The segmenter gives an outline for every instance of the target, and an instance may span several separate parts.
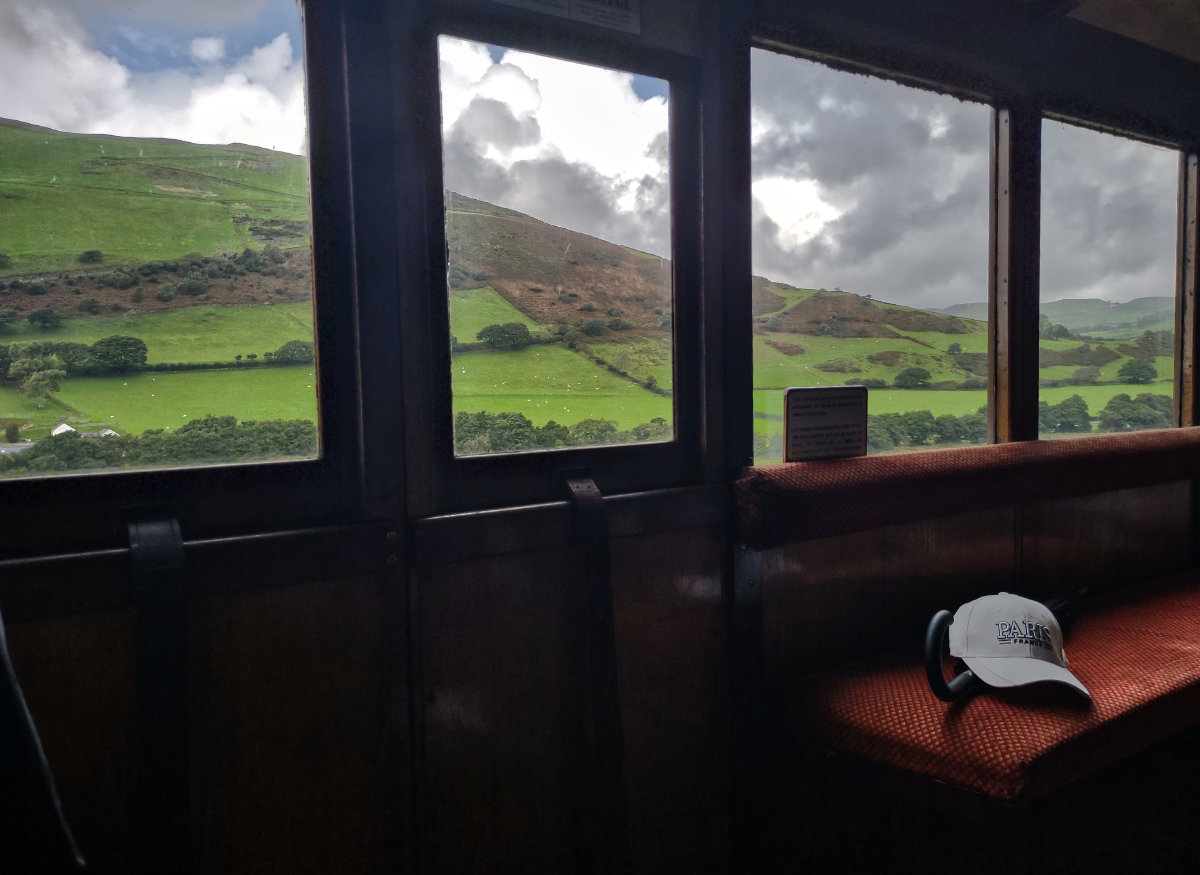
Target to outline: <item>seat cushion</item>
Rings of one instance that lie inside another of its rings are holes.
[[[1200,581],[1194,571],[1163,582],[1086,604],[1066,638],[1069,668],[1091,691],[1091,702],[1066,686],[1048,683],[1004,690],[982,687],[968,699],[946,705],[934,697],[925,678],[921,655],[914,648],[802,677],[787,698],[792,728],[809,742],[1009,802],[1036,798],[1200,722]]]

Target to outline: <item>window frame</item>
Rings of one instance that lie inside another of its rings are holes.
[[[1177,153],[1175,245],[1174,340],[1172,387],[1172,429],[1198,423],[1189,419],[1184,407],[1194,403],[1194,386],[1184,390],[1183,375],[1192,371],[1183,365],[1184,350],[1195,344],[1195,328],[1185,330],[1185,313],[1195,309],[1187,303],[1186,287],[1188,263],[1185,215],[1190,201],[1194,205],[1195,198],[1189,196],[1188,162],[1196,157],[1182,142],[1133,133],[1094,121],[1044,110],[1038,114],[1037,189],[1039,222],[1037,228],[1039,236],[1033,299],[1036,309],[1040,313],[1041,296],[1040,275],[1040,211],[1041,187],[1044,171],[1041,161],[1043,122],[1051,121],[1131,141],[1167,149]],[[1033,440],[1040,437],[1036,415],[1037,404],[1040,399],[1040,386],[1035,382],[1032,388],[1034,399]],[[1035,327],[1032,335],[1036,338],[1039,330]],[[1038,347],[1035,339],[1033,346],[1036,354]]]
[[[398,70],[415,94],[407,123],[422,145],[419,150],[426,180],[424,226],[420,232],[399,216],[399,233],[412,240],[418,232],[424,235],[425,266],[409,265],[429,294],[404,294],[402,322],[406,349],[404,371],[405,406],[410,412],[407,425],[409,515],[415,517],[566,499],[566,477],[586,471],[606,494],[683,486],[700,482],[703,410],[701,345],[700,108],[699,61],[669,50],[644,46],[615,33],[509,12],[440,8],[409,32],[407,69]],[[674,437],[671,441],[464,456],[454,454],[440,102],[437,39],[443,35],[494,44],[594,66],[660,78],[669,84]]]
[[[1005,63],[1025,51],[1020,36],[1005,35],[996,48],[969,61],[964,54],[947,63],[935,40],[918,33],[923,24],[914,17],[909,35],[860,32],[843,20],[818,15],[801,34],[778,21],[756,23],[744,51],[757,48],[820,62],[837,69],[889,79],[906,85],[987,103],[993,107],[989,250],[989,443],[1038,439],[1038,318],[1040,298],[1041,121],[1049,118],[1180,151],[1180,164],[1176,253],[1176,342],[1174,394],[1175,425],[1200,425],[1200,389],[1194,373],[1200,318],[1196,312],[1196,256],[1200,249],[1200,170],[1196,169],[1200,147],[1200,116],[1183,114],[1172,118],[1170,112],[1186,105],[1186,76],[1167,80],[1167,70],[1143,74],[1145,87],[1169,85],[1167,97],[1155,107],[1137,100],[1137,87],[1115,82],[1116,75],[1108,71],[1099,85],[1089,78],[1090,58],[1058,76],[1043,68],[1032,78]],[[1153,55],[1164,68],[1186,63],[1173,60],[1163,63],[1154,50],[1128,43],[1117,46],[1109,35],[1097,36],[1075,22],[1064,22],[1060,28],[1070,33],[1073,57],[1087,57],[1086,45],[1100,42],[1138,70],[1137,61]],[[751,423],[734,424],[737,440],[749,447]],[[1055,27],[1050,27],[1044,39],[1054,39]],[[1124,69],[1124,64],[1108,63],[1106,67]],[[1200,77],[1193,67],[1191,82]]]
[[[314,338],[318,357],[314,366],[320,451],[316,459],[69,474],[0,480],[0,502],[16,510],[7,514],[5,546],[0,549],[0,558],[123,546],[127,541],[127,523],[133,518],[153,514],[177,518],[185,539],[218,537],[355,520],[362,515],[362,444],[357,407],[359,392],[357,349],[343,341],[347,326],[356,322],[352,180],[348,171],[351,136],[345,103],[347,60],[344,10],[310,0],[299,10],[303,21],[312,223]]]

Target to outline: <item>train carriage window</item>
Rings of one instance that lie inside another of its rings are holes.
[[[317,404],[304,57],[299,5],[292,0],[269,0],[248,4],[42,4],[20,0],[0,7],[0,429],[0,477],[317,457]]]
[[[468,456],[602,445],[671,441],[674,437],[669,88],[665,80],[442,35],[439,39],[448,309],[451,355],[455,455]]]
[[[878,452],[981,443],[987,441],[989,106],[836,69],[815,62],[756,49],[752,51],[753,343],[755,460],[781,461],[783,388],[794,386],[857,384],[869,388],[869,449]]]
[[[1041,274],[1039,348],[1039,433],[1044,437],[1169,427],[1173,424],[1173,396],[1178,155],[1176,151],[1047,119],[1042,125]]]

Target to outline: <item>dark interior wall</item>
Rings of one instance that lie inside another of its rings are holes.
[[[570,547],[420,570],[414,581],[414,643],[420,655],[416,693],[421,703],[423,752],[418,769],[419,840],[429,872],[585,871],[591,868],[584,691],[581,599],[587,578],[583,551]],[[614,609],[630,854],[636,872],[723,872],[728,858],[727,787],[728,778],[727,675],[719,533],[709,530],[690,530],[657,535],[621,538],[613,542]]]
[[[382,872],[389,832],[397,829],[387,726],[389,684],[396,673],[387,656],[388,589],[398,584],[395,575],[312,583],[193,600],[189,625],[189,756],[191,845],[195,872]],[[65,812],[92,872],[138,872],[139,827],[138,770],[133,610],[12,623],[8,634],[13,662],[58,781]]]

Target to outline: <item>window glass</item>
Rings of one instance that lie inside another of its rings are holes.
[[[1043,123],[1039,361],[1039,432],[1045,437],[1169,427],[1173,422],[1173,386],[1178,152],[1046,119]]]
[[[661,80],[443,36],[439,41],[455,452],[462,455],[667,440],[673,438],[672,299],[667,82]]]
[[[991,108],[874,78],[840,71],[809,61],[755,49],[752,53],[753,336],[756,462],[782,460],[783,390],[791,386],[867,385],[870,453],[986,442],[989,137]]]
[[[318,451],[303,44],[298,4],[291,0],[235,4],[128,3],[104,0],[84,4],[18,0],[0,5],[0,476],[314,457]]]

